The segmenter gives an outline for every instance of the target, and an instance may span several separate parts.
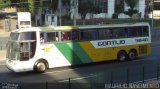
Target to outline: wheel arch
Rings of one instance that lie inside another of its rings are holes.
[[[126,50],[122,49],[118,51],[117,54],[117,60],[119,55],[121,52],[124,52],[127,58],[127,54]]]
[[[138,56],[138,53],[137,49],[133,48],[129,50],[128,54],[132,51],[133,51],[137,54],[135,55]]]
[[[43,58],[41,58],[37,60],[34,64],[33,70],[34,69],[35,70],[36,69],[36,65],[40,62],[44,62],[48,70],[49,66],[49,64],[47,60]]]

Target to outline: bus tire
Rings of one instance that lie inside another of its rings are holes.
[[[119,51],[117,55],[117,59],[120,61],[125,61],[127,57],[127,55],[125,51]]]
[[[128,55],[129,59],[131,60],[135,60],[137,57],[137,51],[133,49],[133,50],[130,51]]]
[[[35,71],[38,72],[42,73],[46,71],[47,69],[47,63],[44,61],[40,61],[36,63],[35,67]]]

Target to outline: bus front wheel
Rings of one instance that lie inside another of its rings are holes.
[[[41,72],[41,73],[46,71],[47,67],[45,62],[41,61],[37,63],[35,67],[37,68],[35,69],[37,72]]]

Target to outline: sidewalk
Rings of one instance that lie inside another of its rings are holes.
[[[0,61],[2,61],[6,59],[6,51],[4,50],[2,51],[0,51]]]
[[[9,37],[10,33],[11,32],[8,32],[0,31],[0,37]]]
[[[2,61],[6,59],[6,50],[0,50],[0,61]],[[0,38],[2,38],[9,37],[10,33],[11,32],[8,32],[0,31]]]

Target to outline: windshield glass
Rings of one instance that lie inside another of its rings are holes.
[[[7,50],[7,58],[11,59],[12,60],[19,60],[20,56],[19,58],[20,48],[19,50],[20,47],[18,43],[17,42],[13,42],[9,41],[7,47],[8,45]]]
[[[22,60],[20,61],[28,60],[34,56],[36,48],[36,32],[27,32],[17,33],[13,32],[12,34],[11,32],[10,39],[10,40],[7,45],[7,58],[11,59],[12,60]]]
[[[25,40],[36,40],[36,32],[24,32],[20,33],[20,41]]]

